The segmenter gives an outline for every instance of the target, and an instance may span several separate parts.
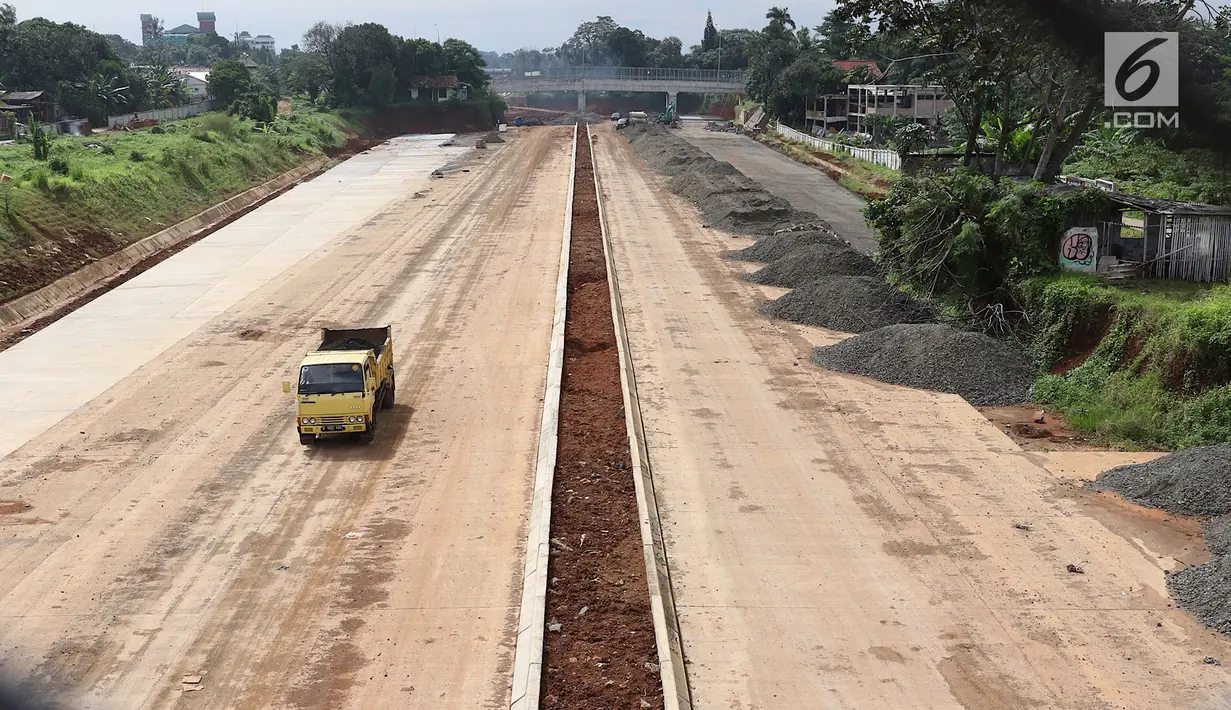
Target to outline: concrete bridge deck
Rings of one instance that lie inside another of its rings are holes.
[[[532,72],[491,70],[492,90],[498,93],[520,93],[577,91],[579,109],[585,108],[585,91],[642,92],[661,92],[667,94],[669,104],[675,101],[678,93],[744,93],[746,84],[745,72],[741,70],[669,69],[634,67],[568,67]]]

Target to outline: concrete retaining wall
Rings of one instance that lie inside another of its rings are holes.
[[[156,233],[27,295],[0,306],[0,328],[6,328],[41,315],[47,311],[101,284],[156,253],[185,241],[218,222],[321,169],[327,160],[323,156],[235,196],[175,225]]]
[[[188,104],[183,106],[112,116],[108,120],[108,128],[116,128],[126,125],[135,119],[155,119],[160,121],[184,119],[221,108],[222,102],[212,100]]]

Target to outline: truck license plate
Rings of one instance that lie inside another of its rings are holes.
[[[346,427],[343,425],[331,425],[329,426],[323,426],[322,429],[324,431],[344,431]]]

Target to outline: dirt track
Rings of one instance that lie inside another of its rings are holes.
[[[810,347],[840,335],[767,321],[756,313],[764,289],[740,280],[741,266],[722,258],[723,252],[750,243],[702,226],[694,209],[670,194],[617,133],[601,129],[597,159],[631,343],[694,704],[699,710],[737,708],[1217,708],[1231,704],[1227,668],[1203,663],[1204,657],[1231,659],[1231,643],[1171,606],[1163,573],[1202,556],[1195,526],[1083,493],[1070,483],[1125,461],[1123,453],[1027,454],[959,397],[895,387],[822,370],[809,364]],[[1065,571],[1070,562],[1084,567],[1084,575]]]
[[[443,180],[421,182],[429,197],[394,201],[357,228],[304,259],[0,462],[0,498],[30,505],[0,508],[0,660],[4,672],[31,679],[29,689],[66,707],[357,708],[397,707],[492,708],[507,705],[526,523],[567,186],[570,128],[530,130]],[[333,444],[306,451],[294,437],[293,403],[279,387],[323,325],[393,324],[399,387],[397,408],[374,446]],[[204,672],[201,691],[181,693],[182,675]]]

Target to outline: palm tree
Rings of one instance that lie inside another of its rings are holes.
[[[788,8],[775,6],[770,8],[766,13],[766,17],[771,23],[785,26],[789,26],[793,31],[796,27],[796,24],[789,14]]]

